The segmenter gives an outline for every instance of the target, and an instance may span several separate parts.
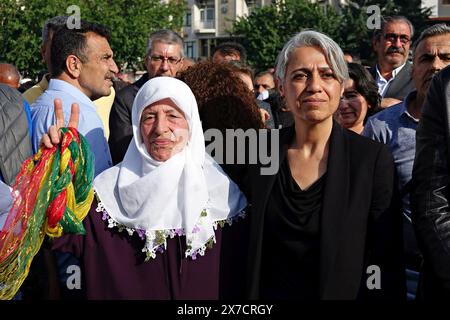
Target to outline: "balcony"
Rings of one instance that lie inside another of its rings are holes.
[[[194,28],[194,32],[198,34],[211,33],[215,33],[216,29],[215,28],[215,21],[213,20],[209,20],[207,21],[199,22]]]
[[[200,21],[199,26],[198,24],[199,29],[215,29],[215,20],[207,20],[205,21]]]

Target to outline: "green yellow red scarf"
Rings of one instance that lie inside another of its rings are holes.
[[[59,237],[64,233],[85,234],[82,221],[88,212],[94,196],[92,185],[94,174],[94,161],[91,149],[84,137],[73,128],[62,128],[63,137],[61,144],[52,148],[41,147],[35,155],[24,162],[13,187],[13,205],[0,232],[0,299],[13,299],[28,274],[32,260],[39,250],[46,234],[52,238]]]

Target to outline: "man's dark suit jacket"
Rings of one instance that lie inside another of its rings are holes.
[[[441,300],[449,301],[450,297],[450,135],[450,67],[446,67],[433,78],[424,104],[421,118],[416,132],[416,152],[412,175],[411,202],[412,218],[416,233],[419,246],[424,256],[424,261],[421,280],[419,286],[418,297],[432,301]]]
[[[343,300],[362,299],[406,299],[406,283],[403,259],[402,222],[400,203],[395,193],[395,169],[392,157],[387,146],[378,143],[356,134],[334,123],[330,139],[327,173],[321,217],[320,234],[320,281],[319,293],[321,299]],[[264,235],[264,219],[268,200],[277,175],[260,175],[260,164],[249,167],[243,187],[251,203],[250,222],[247,274],[247,298],[259,299],[261,266]],[[296,133],[294,127],[280,129],[280,164],[286,157],[288,147]],[[377,265],[381,271],[381,289],[368,290],[366,284],[369,275],[367,272],[370,265]]]
[[[404,100],[404,99],[408,93],[415,89],[415,86],[411,76],[412,65],[408,60],[405,65],[396,76],[394,80],[390,83],[388,88],[383,98],[394,98],[400,100]],[[376,82],[376,67],[373,67],[368,70]]]
[[[122,161],[133,136],[132,127],[132,106],[136,95],[139,90],[149,79],[147,72],[136,82],[125,87],[116,93],[115,99],[110,114],[109,122],[110,134],[108,141],[113,163],[115,165]]]

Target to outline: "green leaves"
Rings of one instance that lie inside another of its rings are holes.
[[[326,7],[304,0],[286,0],[279,3],[254,10],[250,16],[240,19],[234,24],[233,33],[235,35],[242,36],[242,41],[248,52],[249,62],[258,69],[265,69],[273,66],[277,55],[282,48],[285,42],[294,34],[304,29],[315,29],[326,33],[335,38],[339,36],[339,24],[341,19],[332,7]]]
[[[421,0],[351,0],[338,13],[334,7],[321,5],[305,0],[284,0],[271,5],[253,10],[251,14],[236,21],[231,32],[231,36],[240,36],[241,41],[248,51],[249,63],[259,70],[266,69],[274,65],[277,55],[287,40],[296,33],[304,29],[313,29],[326,33],[331,37],[345,50],[359,53],[363,60],[374,61],[371,45],[371,38],[373,31],[367,28],[366,23],[369,16],[366,11],[367,7],[371,5],[379,5],[382,16],[393,15],[406,15],[420,32],[426,25],[426,20],[431,10],[421,8]]]
[[[111,46],[114,52],[116,62],[120,66],[126,65],[133,68],[139,67],[146,50],[146,43],[148,36],[152,31],[162,28],[167,28],[177,31],[181,29],[183,17],[186,9],[186,0],[174,0],[168,4],[164,4],[159,0],[59,0],[0,0],[0,60],[14,64],[25,76],[34,78],[40,71],[46,69],[40,54],[41,38],[42,27],[47,19],[58,15],[69,15],[66,11],[70,5],[76,5],[80,7],[81,19],[102,24],[108,27],[112,33]]]
[[[180,31],[187,5],[185,0],[171,0],[168,5],[156,0],[0,0],[0,60],[15,64],[25,76],[34,78],[40,71],[45,69],[40,53],[42,26],[47,19],[57,15],[65,15],[69,5],[79,5],[82,19],[97,22],[108,26],[112,33],[111,45],[117,62],[120,67],[139,68],[146,50],[147,37],[154,30],[165,28]],[[238,19],[229,33],[233,36],[240,36],[241,41],[248,51],[249,62],[258,69],[273,67],[277,55],[286,41],[294,34],[304,29],[314,29],[326,33],[339,43],[343,49],[359,53],[363,59],[370,61],[374,59],[370,42],[372,33],[366,26],[367,17],[366,8],[370,5],[379,5],[382,15],[405,15],[411,20],[416,29],[416,37],[426,26],[426,19],[431,11],[420,7],[421,0],[352,0],[338,13],[333,7],[320,5],[306,0],[278,0],[276,4],[255,9],[248,17]]]

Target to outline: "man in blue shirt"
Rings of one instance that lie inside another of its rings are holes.
[[[92,101],[103,96],[108,96],[111,92],[112,80],[118,69],[113,59],[113,53],[108,42],[110,35],[106,28],[97,24],[81,21],[81,29],[70,29],[63,27],[54,34],[51,46],[51,57],[52,73],[48,89],[31,105],[33,129],[33,147],[37,148],[43,135],[47,132],[49,127],[55,123],[54,107],[54,99],[62,99],[65,122],[69,120],[72,103],[78,103],[80,110],[78,131],[85,136],[93,151],[95,159],[95,175],[97,175],[112,165],[109,148],[104,135],[102,122]]]
[[[364,135],[389,146],[393,155],[399,178],[399,188],[402,195],[404,218],[405,250],[408,280],[412,280],[408,284],[408,298],[414,298],[417,285],[418,272],[422,259],[418,249],[414,232],[411,222],[411,214],[409,196],[407,184],[411,180],[416,144],[416,130],[421,115],[423,103],[433,75],[450,64],[450,27],[444,24],[432,26],[423,31],[417,40],[413,48],[413,56],[412,77],[417,91],[410,92],[402,102],[387,109],[369,118],[365,126]]]
[[[51,69],[51,78],[47,90],[31,105],[33,128],[33,146],[38,147],[43,135],[48,132],[49,127],[56,123],[54,108],[55,100],[60,99],[62,103],[65,124],[69,122],[71,111],[71,105],[76,102],[79,106],[79,116],[78,131],[85,136],[91,147],[95,158],[95,175],[97,175],[112,165],[109,147],[104,134],[103,124],[92,101],[104,96],[108,96],[111,92],[113,78],[118,69],[113,59],[113,53],[109,44],[110,33],[106,28],[97,24],[81,21],[80,29],[70,29],[63,27],[55,31],[52,40],[50,53]],[[68,254],[56,255],[59,274],[59,279],[62,284],[63,297],[76,298],[79,290],[64,290],[68,276],[67,271],[71,265],[78,265],[77,259]]]

